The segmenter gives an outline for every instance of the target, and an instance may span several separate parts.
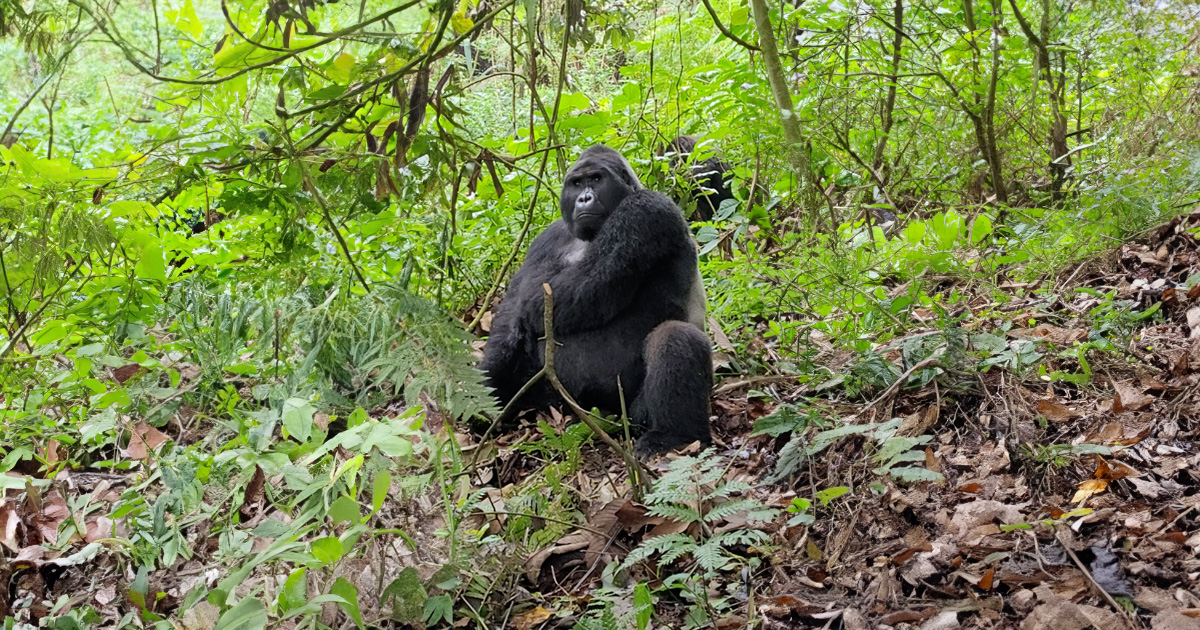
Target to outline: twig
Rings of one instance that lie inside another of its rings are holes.
[[[570,408],[598,437],[621,456],[627,467],[636,500],[640,500],[650,489],[648,473],[630,450],[621,445],[604,431],[596,421],[570,395],[560,381],[555,369],[555,349],[556,345],[553,329],[553,308],[552,289],[548,283],[543,283],[542,287],[545,300],[544,319],[545,341],[545,354],[543,370],[546,377]]]
[[[553,330],[553,306],[552,289],[548,283],[543,283],[542,287],[545,300],[544,315],[545,345],[543,366],[520,389],[491,424],[480,440],[486,440],[495,427],[513,411],[521,397],[543,378],[547,379],[556,391],[577,417],[589,427],[597,437],[620,455],[626,465],[634,495],[634,499],[640,501],[644,494],[650,490],[650,478],[648,473],[631,451],[623,446],[606,433],[591,415],[580,406],[567,391],[559,379],[555,369],[555,357],[556,343]]]
[[[739,37],[730,31],[720,20],[710,0],[702,0],[704,5],[717,28],[727,38],[746,49],[753,51],[760,51],[759,47],[749,43]]]
[[[1122,619],[1125,623],[1126,627],[1131,629],[1136,628],[1128,618],[1126,610],[1120,606],[1118,602],[1102,587],[1098,583],[1090,572],[1067,543],[1061,531],[1055,533],[1056,539],[1070,557],[1077,567],[1114,610]]]
[[[508,256],[499,270],[476,315],[467,327],[467,331],[474,331],[498,291],[501,282],[514,262],[531,228],[545,172],[550,150],[543,152],[538,174],[535,178],[535,186],[521,230]]]
[[[286,127],[287,121],[283,120],[282,133],[287,142],[291,159],[300,172],[303,185],[310,193],[316,201],[327,223],[330,230],[333,234],[356,277],[367,293],[371,293],[371,288],[361,271],[354,260],[347,244],[331,214],[327,201],[315,184],[297,154],[295,145],[291,138],[291,131]]]
[[[861,409],[857,414],[862,417],[868,411],[880,403],[894,395],[906,380],[916,372],[929,367],[939,365],[939,357],[931,357],[918,363],[905,372],[894,381],[881,395]]]

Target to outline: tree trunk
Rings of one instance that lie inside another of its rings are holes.
[[[1048,88],[1048,97],[1051,113],[1049,124],[1050,160],[1048,167],[1051,179],[1050,187],[1055,205],[1060,204],[1063,198],[1063,188],[1071,162],[1067,142],[1067,126],[1065,94],[1066,81],[1065,70],[1060,71],[1057,82],[1053,71],[1049,43],[1051,32],[1051,5],[1049,0],[1042,0],[1042,19],[1040,25],[1040,33],[1034,33],[1032,26],[1026,17],[1022,15],[1015,0],[1008,0],[1015,16],[1036,55],[1034,71],[1038,78],[1046,81]]]
[[[885,150],[894,121],[893,117],[897,91],[899,69],[902,58],[903,26],[904,7],[903,0],[895,0],[893,9],[894,35],[892,50],[891,72],[887,93],[881,108],[881,135],[876,145],[872,161],[873,170],[886,180],[887,178],[883,169]]]
[[[768,8],[764,0],[750,0],[755,28],[758,35],[761,55],[774,101],[780,111],[781,123],[789,149],[789,156],[806,197],[812,187],[816,185],[812,175],[807,143],[803,135],[781,63]]]

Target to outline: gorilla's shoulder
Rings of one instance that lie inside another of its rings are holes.
[[[551,252],[555,251],[564,243],[572,239],[570,231],[563,220],[559,219],[552,223],[539,233],[533,240],[527,253],[527,259],[531,255],[535,255],[546,252]]]
[[[562,219],[557,219],[544,229],[535,237],[535,241],[540,240],[548,241],[570,236],[570,232],[565,223]]]
[[[638,215],[646,219],[664,220],[674,224],[676,219],[683,220],[682,212],[674,201],[668,196],[662,193],[646,189],[641,189],[631,194],[623,200],[620,207],[624,213]]]

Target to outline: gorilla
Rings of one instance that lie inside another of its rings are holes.
[[[703,330],[706,306],[695,247],[688,226],[678,206],[666,195],[644,189],[622,154],[598,144],[584,151],[567,173],[560,198],[561,218],[542,231],[530,245],[525,261],[511,281],[505,298],[496,310],[480,366],[502,403],[507,404],[542,366],[544,358],[543,283],[550,283],[554,303],[555,365],[560,381],[581,406],[619,413],[623,394],[632,423],[644,431],[636,444],[638,455],[645,456],[677,448],[697,440],[709,444],[708,403],[713,374],[711,344]],[[544,379],[517,403],[523,408],[542,408],[560,401]]]
[[[667,156],[672,170],[677,171],[690,163],[690,170],[686,176],[690,195],[676,195],[676,201],[683,203],[683,196],[691,196],[695,198],[696,206],[691,216],[692,221],[710,221],[725,200],[734,199],[729,183],[731,167],[719,158],[714,156],[692,163],[691,157],[699,140],[695,135],[680,135],[671,141],[660,154]]]

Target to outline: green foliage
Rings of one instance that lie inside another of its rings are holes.
[[[676,133],[697,133],[732,166],[734,199],[695,229],[712,317],[729,337],[728,370],[789,375],[818,395],[869,400],[922,360],[938,359],[897,386],[917,389],[936,379],[947,396],[961,396],[979,371],[1000,369],[1079,387],[1092,382],[1096,354],[1114,351],[1161,314],[1102,292],[1084,318],[1090,337],[1069,347],[1005,337],[1011,325],[963,329],[982,302],[1014,299],[1003,283],[1030,284],[1039,296],[1064,264],[1111,248],[1112,244],[1194,204],[1200,185],[1200,118],[1196,118],[1190,4],[1169,1],[1151,11],[1114,0],[1081,5],[1023,0],[903,7],[903,27],[895,23],[895,2],[773,4],[792,97],[818,190],[801,188],[758,54],[730,42],[698,3],[584,2],[582,21],[547,2],[264,3],[200,0],[133,5],[80,2],[0,2],[0,355],[0,486],[22,504],[36,502],[63,471],[121,476],[112,504],[71,491],[59,536],[54,549],[81,563],[106,552],[134,576],[115,605],[140,622],[164,626],[201,600],[218,607],[220,628],[318,624],[323,606],[339,607],[345,626],[379,625],[364,612],[389,609],[399,623],[486,625],[498,589],[513,581],[527,548],[557,540],[580,515],[571,484],[590,434],[583,425],[541,432],[515,450],[536,464],[505,490],[509,516],[500,534],[471,529],[467,516],[485,507],[477,462],[466,463],[451,441],[421,433],[424,406],[453,421],[497,411],[473,364],[471,344],[533,235],[557,218],[557,187],[574,154],[598,141],[620,148],[648,187],[663,190],[688,187],[657,152]],[[691,524],[689,533],[651,539],[634,554],[671,573],[654,591],[614,589],[579,627],[647,627],[659,591],[685,598],[692,625],[711,623],[733,598],[711,593],[705,578],[756,563],[742,548],[768,542],[754,529],[714,532],[731,515],[773,515],[721,478],[720,459],[707,454],[673,468],[651,497],[654,512]],[[843,440],[861,440],[878,476],[905,482],[937,479],[919,464],[928,436],[898,435],[898,424],[842,425],[814,401],[778,407],[754,426],[758,435],[792,436],[779,458],[778,480]],[[444,572],[423,581],[404,571],[378,595],[391,606],[357,607],[370,592],[336,571],[385,545],[413,546],[411,532],[379,523],[392,504],[431,498],[443,517]],[[155,593],[155,574],[201,557],[221,573],[177,601]],[[757,41],[746,5],[713,1],[721,24],[742,40]],[[789,506],[791,523],[805,524],[842,490],[834,486]],[[88,607],[54,611],[56,628],[109,626]],[[111,545],[80,548],[75,536],[99,515],[121,524],[104,532]],[[1027,456],[1049,466],[1069,461],[1075,451],[1034,446]],[[265,573],[286,577],[282,587],[245,591],[244,582]],[[152,429],[165,441],[137,457],[137,439]],[[266,518],[247,528],[257,484]],[[854,358],[834,371],[820,365],[830,354]]]
[[[757,559],[741,553],[746,548],[761,548],[770,544],[770,538],[764,531],[744,526],[718,532],[715,527],[734,515],[742,515],[746,524],[769,522],[778,516],[779,510],[767,507],[752,498],[733,498],[748,492],[747,484],[724,480],[727,463],[710,449],[694,457],[682,457],[672,462],[669,471],[656,481],[651,492],[644,499],[651,515],[661,516],[692,526],[686,531],[666,534],[647,539],[629,553],[621,565],[627,567],[652,559],[659,572],[671,572],[664,582],[664,588],[679,589],[692,603],[690,615],[698,619],[707,615],[707,610],[726,610],[733,602],[723,596],[711,600],[702,585],[719,573],[757,566]],[[681,570],[672,572],[673,565],[682,564]]]
[[[769,478],[770,481],[779,481],[796,473],[804,463],[841,439],[853,436],[863,436],[873,448],[872,459],[879,466],[873,471],[877,474],[889,476],[901,482],[908,483],[927,481],[941,482],[943,478],[941,474],[919,466],[908,465],[914,462],[925,462],[924,450],[919,447],[931,441],[933,436],[927,435],[912,437],[897,434],[903,419],[895,418],[883,423],[848,424],[817,432],[810,438],[805,434],[798,434],[789,441],[780,452],[776,469]]]

